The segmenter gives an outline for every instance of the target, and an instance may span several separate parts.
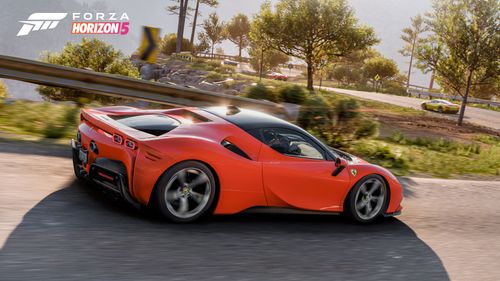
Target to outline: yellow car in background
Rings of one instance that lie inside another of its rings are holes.
[[[459,109],[459,105],[450,102],[446,100],[438,99],[433,99],[435,100],[427,101],[421,104],[422,109],[425,110],[435,111],[441,113],[449,113],[454,114],[458,113]]]

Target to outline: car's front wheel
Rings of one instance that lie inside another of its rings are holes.
[[[155,196],[157,206],[161,214],[165,217],[176,222],[192,222],[210,213],[214,204],[217,193],[216,181],[212,172],[205,164],[195,161],[187,161],[176,165],[169,169],[159,180]]]
[[[366,223],[374,221],[386,211],[389,198],[388,188],[381,176],[377,175],[368,175],[359,180],[351,190],[345,203],[344,211],[347,216],[355,221],[362,223]]]

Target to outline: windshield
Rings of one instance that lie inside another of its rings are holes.
[[[444,104],[450,105],[454,104],[446,100],[435,100],[437,101]]]

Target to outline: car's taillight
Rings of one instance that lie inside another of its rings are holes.
[[[113,137],[113,141],[116,143],[121,145],[122,143],[123,145],[123,137],[117,134],[114,134]]]
[[[131,140],[127,139],[125,142],[125,146],[128,148],[133,150],[136,149],[137,146],[135,142]]]

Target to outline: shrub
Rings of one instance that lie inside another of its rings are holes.
[[[298,104],[302,104],[306,99],[306,93],[303,88],[303,87],[297,85],[293,85],[291,86],[286,86],[282,88],[279,92],[280,99],[284,102]]]
[[[396,81],[389,81],[385,83],[384,82],[384,87],[382,90],[382,92],[391,94],[405,96],[407,95],[406,90],[406,88],[401,84]]]
[[[332,123],[330,104],[327,101],[322,95],[310,95],[303,104],[300,110],[297,122],[302,127],[306,129],[311,129],[331,125]]]
[[[161,41],[160,44],[159,48],[161,52],[167,55],[170,55],[176,51],[176,35],[175,33],[171,33],[166,35],[165,35]],[[188,39],[183,38],[181,46],[181,51],[191,51],[192,47],[192,46]]]
[[[378,135],[379,129],[379,123],[376,121],[366,118],[362,118],[355,132],[355,136],[357,139],[364,138],[374,137]]]
[[[212,72],[208,73],[205,77],[207,80],[212,81],[221,81],[225,79],[224,75],[221,74],[216,72]]]
[[[47,52],[42,55],[41,60],[48,63],[77,68],[89,68],[94,71],[127,76],[137,78],[139,77],[139,72],[129,59],[122,54],[121,52],[105,42],[97,39],[91,39],[83,38],[81,42],[77,43],[68,42],[60,53],[52,52]],[[72,89],[59,88],[40,85],[36,89],[44,99],[52,101],[73,101],[80,105],[84,102],[95,100],[101,103],[115,103],[118,98]]]
[[[337,102],[335,109],[337,115],[339,119],[339,120],[343,121],[351,119],[358,117],[359,113],[357,110],[359,109],[359,104],[356,100],[352,99],[342,99]]]
[[[246,97],[254,99],[265,100],[271,101],[274,102],[278,102],[278,98],[276,94],[271,90],[269,89],[264,85],[260,83],[257,84],[257,85],[249,87]]]
[[[77,106],[68,104],[54,104],[42,102],[15,101],[15,102],[3,105],[0,111],[0,130],[10,131],[14,133],[41,136],[49,138],[59,138],[68,137],[74,135],[79,119],[79,109]]]
[[[3,81],[0,80],[0,99],[7,98],[8,96],[7,92],[7,88],[3,82]]]
[[[48,123],[45,128],[43,132],[44,137],[54,139],[59,139],[65,136],[66,132],[65,128],[63,125],[59,124]]]
[[[355,152],[360,156],[364,158],[370,162],[380,165],[386,168],[390,169],[397,174],[402,175],[407,173],[409,168],[409,161],[403,156],[391,150],[389,146],[377,144],[378,143],[359,143],[355,148]]]

